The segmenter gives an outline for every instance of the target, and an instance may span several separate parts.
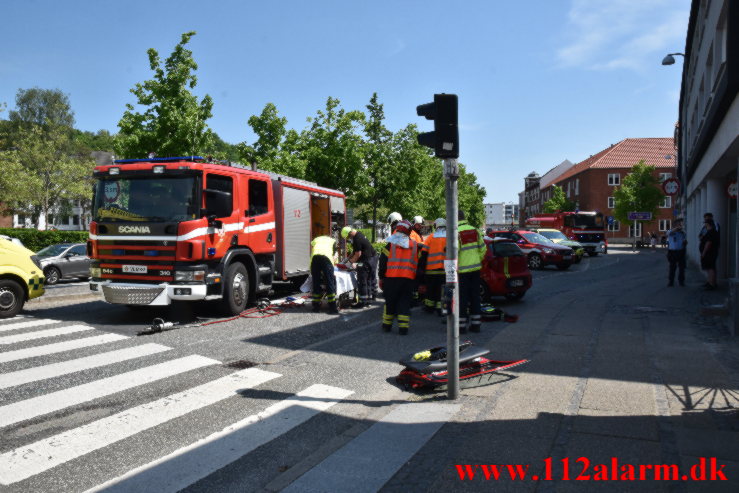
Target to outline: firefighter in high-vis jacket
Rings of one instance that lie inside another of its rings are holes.
[[[409,329],[411,304],[415,280],[419,266],[419,261],[426,246],[409,238],[412,226],[406,219],[398,222],[395,231],[387,240],[381,251],[379,274],[381,286],[383,290],[385,299],[382,328],[386,332],[391,331],[394,320],[398,319],[399,335],[407,335]]]
[[[334,255],[336,251],[336,240],[329,236],[318,236],[311,241],[311,266],[310,266],[312,281],[312,312],[320,312],[321,301],[325,293],[329,308],[327,313],[334,314],[339,314],[336,299],[336,280],[334,270]],[[325,286],[325,290],[321,288],[323,283]]]
[[[464,212],[460,210],[458,214],[458,232],[459,244],[458,263],[459,285],[459,325],[460,333],[466,333],[468,321],[470,332],[480,332],[481,322],[480,272],[482,265],[482,261],[486,252],[486,248],[480,232],[475,228],[467,223]]]
[[[442,218],[437,218],[434,222],[435,231],[426,239],[426,244],[428,248],[425,270],[425,283],[426,287],[425,310],[432,313],[435,309],[440,316],[446,317],[446,310],[443,309],[441,301],[441,294],[445,281],[445,276],[444,261],[446,257],[446,221]]]

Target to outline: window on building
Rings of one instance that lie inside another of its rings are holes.
[[[17,217],[18,224],[21,226],[25,226],[26,220],[26,216],[21,214],[20,213]]]
[[[79,225],[80,223],[80,216],[78,215],[73,215],[72,220],[72,224],[75,225]]]
[[[672,173],[659,173],[659,182],[662,183],[668,179],[669,179],[672,177]]]
[[[660,220],[659,221],[659,231],[669,231],[671,227],[671,220],[667,219],[662,219]]]
[[[566,195],[569,199],[571,195],[571,184],[569,181],[567,184],[567,190]]]
[[[640,238],[642,235],[642,224],[640,223],[636,223],[638,224],[633,224],[629,226],[629,237],[635,237]]]
[[[575,184],[575,195],[578,196],[579,194],[579,179],[576,179]]]
[[[611,209],[615,208],[615,198],[613,197],[608,197],[608,208]]]
[[[60,225],[69,225],[70,217],[69,215],[63,214],[61,216]]]
[[[608,174],[608,185],[612,186],[616,186],[620,185],[620,174],[616,173],[612,174]]]
[[[613,232],[621,231],[620,230],[620,222],[616,220],[615,220],[610,224],[608,224],[608,231]]]
[[[663,198],[663,202],[662,202],[659,207],[662,208],[670,208],[672,204],[671,203],[671,196],[666,196]]]

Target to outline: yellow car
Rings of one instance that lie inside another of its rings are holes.
[[[540,228],[534,228],[533,230],[553,242],[565,246],[572,248],[576,256],[575,263],[580,263],[584,255],[585,251],[583,245],[576,241],[570,239],[560,231],[556,229]]]
[[[27,300],[39,297],[44,294],[44,277],[40,262],[33,252],[8,240],[0,238],[0,318],[9,318],[18,314]]]

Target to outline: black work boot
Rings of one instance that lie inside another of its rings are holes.
[[[317,313],[320,312],[321,304],[319,303],[313,302],[312,305],[312,311],[313,313]]]
[[[337,302],[333,301],[335,302],[329,302],[328,307],[328,313],[331,314],[339,314],[339,311],[337,306]]]
[[[382,328],[383,332],[390,332],[392,329],[392,324],[382,324]]]

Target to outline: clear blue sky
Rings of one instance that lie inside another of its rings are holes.
[[[85,130],[105,129],[115,132],[126,103],[135,101],[129,89],[151,76],[146,50],[153,47],[166,58],[185,31],[198,32],[189,45],[199,66],[197,94],[211,94],[215,103],[210,126],[228,143],[254,140],[246,121],[272,101],[293,129],[305,128],[305,119],[324,106],[327,96],[339,98],[344,108],[363,110],[374,91],[384,105],[389,129],[395,130],[414,122],[429,130],[433,124],[415,115],[416,105],[431,101],[435,92],[458,93],[460,104],[460,157],[487,190],[487,202],[516,201],[525,175],[533,170],[543,173],[566,158],[575,163],[627,137],[670,137],[677,117],[682,60],[667,68],[659,63],[666,53],[684,51],[690,0],[412,0],[374,0],[368,3],[343,0],[203,1],[113,0],[2,0],[0,14],[3,21],[0,57],[0,100],[12,108],[18,88],[58,88],[69,95],[76,118],[76,127]]]

